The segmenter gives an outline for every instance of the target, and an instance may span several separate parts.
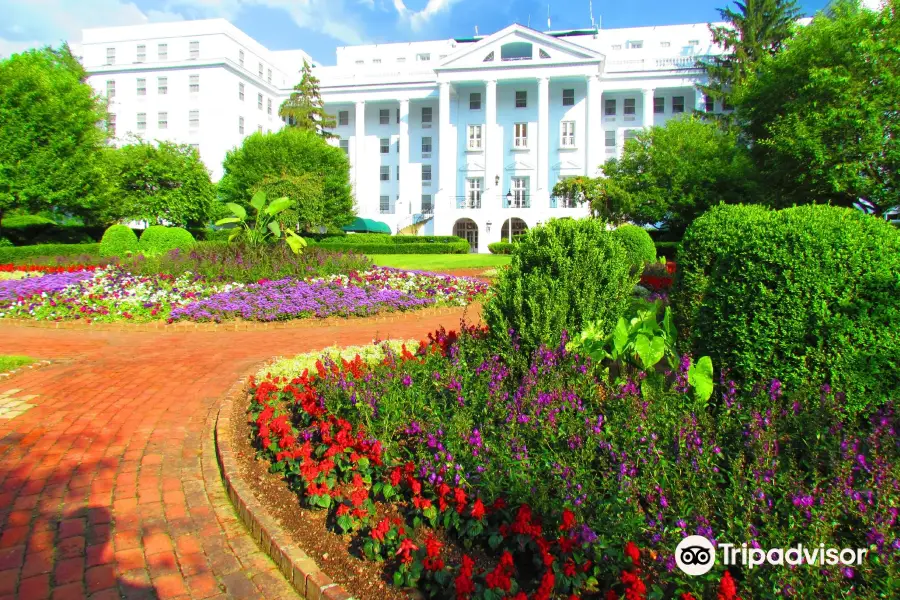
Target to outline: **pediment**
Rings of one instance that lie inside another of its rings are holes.
[[[508,171],[513,171],[534,170],[534,166],[522,160],[515,160],[515,161],[506,165],[505,170]]]
[[[553,165],[552,170],[561,171],[565,171],[576,170],[581,171],[583,170],[583,166],[569,160],[565,160],[560,162]]]
[[[463,164],[457,169],[461,172],[482,171],[486,170],[485,169],[484,164],[480,162],[476,161],[471,161],[473,162]]]
[[[473,44],[468,44],[457,52],[448,56],[435,70],[455,70],[497,68],[519,66],[540,66],[544,65],[600,62],[605,58],[603,54],[562,39],[516,24],[512,25]]]

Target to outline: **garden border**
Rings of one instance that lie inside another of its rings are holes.
[[[313,559],[291,541],[288,535],[262,504],[255,499],[249,487],[240,477],[229,436],[234,400],[246,397],[248,377],[242,377],[222,398],[215,421],[214,430],[215,453],[221,477],[228,496],[240,518],[257,544],[276,564],[287,580],[302,597],[308,600],[356,600],[320,569]]]

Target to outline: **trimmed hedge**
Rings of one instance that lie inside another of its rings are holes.
[[[461,237],[453,236],[396,236],[388,234],[355,234],[343,236],[331,236],[318,240],[316,243],[323,246],[335,244],[344,245],[392,244],[400,245],[405,244],[429,244],[438,243],[443,244],[464,241]]]
[[[31,261],[37,258],[69,257],[86,255],[92,258],[100,257],[100,243],[91,243],[89,244],[51,244],[11,247],[0,247],[0,263],[19,263],[25,261]]]
[[[493,254],[500,254],[507,255],[512,253],[514,247],[513,243],[502,241],[498,242],[495,242],[488,245],[489,251]]]
[[[612,233],[614,238],[620,241],[625,249],[631,264],[637,267],[643,266],[643,264],[655,262],[656,258],[656,249],[652,239],[647,231],[641,227],[629,224],[625,224],[615,229]]]
[[[346,244],[331,243],[327,244],[320,243],[310,244],[326,250],[337,251],[349,251],[366,254],[464,254],[469,252],[469,244],[464,240],[450,243],[410,243],[394,244],[388,243]]]
[[[900,231],[884,221],[854,210],[823,205],[808,205],[774,212],[758,206],[718,206],[699,218],[685,231],[673,300],[677,318],[696,355],[710,354],[715,364],[732,367],[731,377],[757,384],[777,377],[788,389],[829,384],[836,391],[845,393],[847,405],[854,409],[896,398],[900,383],[900,239]]]
[[[15,246],[21,246],[43,244],[71,244],[90,243],[98,241],[103,233],[103,228],[99,227],[75,225],[59,225],[48,219],[33,214],[3,218],[2,235],[10,240]]]
[[[177,227],[170,227],[154,225],[146,228],[140,237],[139,246],[141,252],[148,255],[161,254],[176,249],[186,250],[191,248],[195,244],[195,240],[192,234],[183,228]]]
[[[134,231],[125,225],[112,225],[104,233],[100,243],[100,253],[102,257],[110,257],[112,256],[123,257],[129,253],[135,253],[139,251],[139,241]]]

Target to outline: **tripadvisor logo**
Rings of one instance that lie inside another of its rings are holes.
[[[800,544],[786,549],[774,548],[767,551],[762,549],[749,547],[746,543],[737,546],[727,543],[718,544],[721,555],[721,561],[725,566],[740,565],[751,569],[765,564],[774,565],[807,565],[830,566],[841,564],[848,566],[860,566],[869,550],[863,549],[849,549],[826,548],[824,544],[810,547]],[[676,565],[687,575],[696,576],[702,575],[710,571],[716,562],[716,549],[706,537],[694,535],[682,539],[675,550]]]

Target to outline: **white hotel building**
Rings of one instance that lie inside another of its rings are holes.
[[[487,245],[553,217],[586,215],[588,208],[551,195],[556,181],[571,176],[596,174],[603,161],[621,152],[624,141],[641,128],[697,111],[723,111],[695,89],[704,74],[694,67],[697,57],[721,52],[712,43],[707,23],[641,28],[540,32],[515,24],[491,35],[436,41],[338,47],[336,66],[315,66],[326,108],[337,120],[335,143],[348,152],[358,215],[388,223],[395,232],[446,235],[455,234],[468,239],[474,251],[487,252]],[[270,51],[223,19],[84,30],[82,60],[98,93],[107,96],[115,135],[120,140],[129,134],[196,145],[216,180],[221,177],[224,154],[255,131],[272,132],[283,127],[277,109],[296,83],[304,60],[313,62],[304,51]]]

